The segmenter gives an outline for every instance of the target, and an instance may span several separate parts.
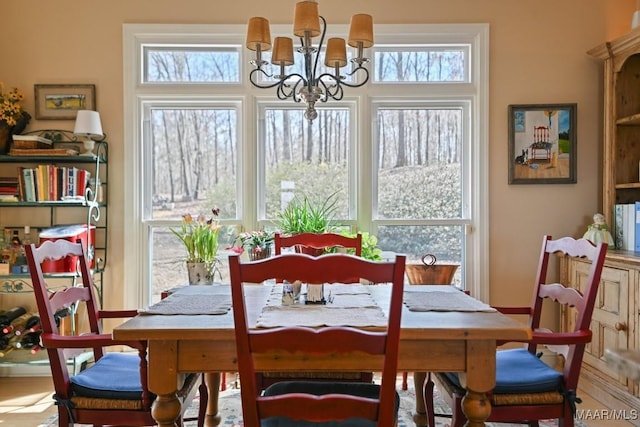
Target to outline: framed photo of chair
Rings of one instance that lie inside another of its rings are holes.
[[[509,154],[508,158],[509,184],[564,184],[577,182],[577,142],[576,138],[577,114],[577,104],[545,104],[509,105],[508,110],[509,138]]]

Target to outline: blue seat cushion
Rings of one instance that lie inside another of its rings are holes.
[[[140,400],[142,395],[142,388],[140,378],[140,359],[138,355],[113,352],[107,353],[94,364],[78,374],[71,377],[73,395],[87,397],[109,399]]]
[[[563,383],[563,377],[562,373],[550,367],[536,356],[525,349],[510,349],[496,352],[496,385],[493,392],[495,394],[511,394],[534,393],[552,391],[561,391]],[[461,388],[457,373],[445,373],[446,377],[453,383]]]
[[[321,395],[334,393],[339,394],[346,394],[372,398],[379,398],[380,385],[368,383],[346,382],[300,381],[281,381],[269,386],[264,392],[264,396],[269,396],[280,395],[290,393],[305,393],[317,395]],[[274,417],[262,421],[261,427],[377,427],[377,423],[361,418],[354,418],[342,421],[318,422],[313,422],[296,420],[295,421],[285,417]],[[395,412],[397,417],[400,401],[399,395],[396,392],[395,403]]]

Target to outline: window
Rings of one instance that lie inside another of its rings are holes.
[[[128,288],[127,303],[142,306],[158,298],[159,292],[187,281],[182,260],[185,251],[169,229],[178,226],[183,213],[207,215],[212,207],[221,208],[221,222],[230,231],[221,236],[221,260],[226,259],[225,249],[238,230],[273,227],[278,212],[294,195],[303,193],[322,198],[337,192],[340,196],[338,219],[343,226],[377,235],[382,250],[405,253],[416,263],[424,253],[433,253],[439,260],[462,263],[455,283],[486,300],[487,267],[487,203],[486,150],[487,138],[488,26],[481,24],[376,26],[376,46],[369,52],[371,80],[367,86],[346,90],[344,100],[318,104],[319,117],[310,125],[303,117],[303,105],[277,99],[275,91],[256,89],[248,83],[250,53],[244,49],[245,26],[192,26],[125,24],[125,177],[128,183],[125,196],[126,251],[125,256],[125,280],[144,285]],[[272,26],[272,35],[286,35],[290,26]]]

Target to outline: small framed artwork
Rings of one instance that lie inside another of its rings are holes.
[[[96,110],[95,91],[95,85],[91,84],[69,84],[65,85],[51,84],[34,84],[35,114],[36,119],[45,120],[75,120],[78,110]]]
[[[508,110],[509,142],[508,155],[509,184],[554,184],[577,183],[577,142],[576,138],[577,112],[577,104],[543,104],[509,105]]]

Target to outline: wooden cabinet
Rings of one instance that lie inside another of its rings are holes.
[[[616,251],[608,254],[602,274],[591,323],[592,340],[585,350],[582,373],[589,381],[581,381],[580,385],[599,400],[608,404],[610,408],[627,409],[640,409],[640,397],[638,384],[621,375],[605,361],[605,349],[640,349],[640,342],[638,335],[640,324],[638,314],[638,302],[640,291],[638,286],[640,278],[640,258]],[[572,259],[563,259],[561,263],[561,273],[570,285],[582,292],[588,275],[590,263]],[[575,322],[575,311],[573,309],[561,311],[561,328],[565,331],[573,330]]]
[[[603,170],[603,210],[608,224],[613,224],[613,205],[623,203],[632,203],[640,200],[640,28],[619,38],[601,45],[589,51],[588,54],[604,61],[604,131]]]
[[[604,68],[603,169],[603,212],[609,225],[614,225],[614,205],[640,202],[640,27],[625,35],[595,47],[586,53],[602,61]],[[640,350],[640,321],[639,317],[640,281],[640,253],[617,250],[609,248],[591,324],[593,335],[592,342],[587,346],[583,362],[583,374],[590,381],[581,381],[580,386],[612,409],[640,410],[640,386],[612,369],[605,361],[605,349]],[[590,266],[586,263],[574,260],[562,260],[561,272],[575,288],[582,289]],[[573,312],[561,312],[561,325],[564,330],[570,330],[574,321]]]

